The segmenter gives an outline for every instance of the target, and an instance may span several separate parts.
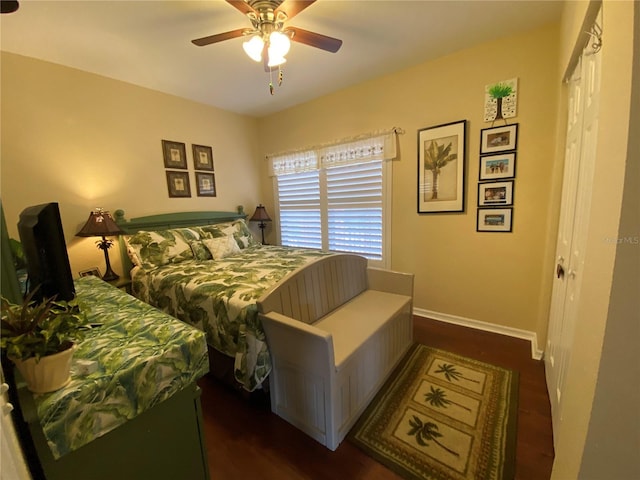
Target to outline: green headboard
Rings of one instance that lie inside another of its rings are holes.
[[[124,210],[119,209],[114,212],[114,218],[119,227],[128,234],[132,234],[142,230],[149,231],[164,230],[174,228],[198,226],[215,224],[233,221],[239,219],[246,219],[247,215],[244,212],[242,206],[238,206],[238,212],[212,211],[186,212],[167,213],[134,218],[130,220],[126,220]],[[119,243],[123,269],[123,276],[128,277],[132,264],[127,253],[123,238],[121,236]]]

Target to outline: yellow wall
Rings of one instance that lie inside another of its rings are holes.
[[[556,438],[556,456],[552,478],[560,480],[572,478],[637,478],[638,412],[637,341],[640,306],[638,300],[638,239],[637,168],[633,169],[627,163],[639,161],[630,150],[633,132],[638,132],[639,104],[631,101],[631,88],[640,84],[637,67],[640,45],[637,25],[634,33],[634,15],[640,15],[637,2],[604,1],[603,6],[603,34],[600,112],[594,182],[588,236],[574,340],[563,400],[566,404],[560,428],[553,433]],[[563,13],[561,46],[566,53],[572,50],[581,32],[569,26],[582,24],[586,9],[569,4]],[[593,409],[597,391],[610,408]],[[635,262],[634,266],[616,262],[616,255],[621,255],[624,262]],[[636,74],[632,73],[635,34]],[[621,225],[621,212],[627,208],[627,219]],[[630,122],[630,110],[635,116],[635,123]],[[617,240],[633,242],[618,245]],[[625,175],[636,175],[625,181]]]
[[[1,120],[1,193],[10,236],[17,237],[16,223],[20,212],[27,206],[54,201],[59,203],[73,274],[96,265],[104,273],[104,258],[92,239],[74,237],[94,207],[102,207],[108,210],[124,209],[128,218],[151,214],[180,211],[225,210],[235,211],[237,205],[244,205],[249,213],[260,200],[256,143],[257,123],[254,119],[85,72],[4,52],[1,58]],[[162,138],[186,143],[192,198],[169,198],[161,147]],[[191,147],[194,143],[213,147],[217,197],[196,197]],[[118,249],[112,248],[111,254],[114,270],[121,273]]]
[[[91,74],[11,54],[1,55],[1,196],[12,237],[20,210],[31,204],[59,201],[74,273],[96,265],[104,269],[102,256],[91,240],[73,237],[96,205],[112,210],[123,208],[129,217],[163,212],[193,210],[231,210],[243,203],[249,214],[256,203],[264,202],[275,216],[263,155],[383,128],[403,127],[407,134],[400,136],[400,158],[393,163],[392,268],[416,273],[416,308],[536,332],[541,347],[545,339],[556,232],[566,97],[559,84],[581,30],[588,2],[567,2],[562,23],[476,47],[359,85],[260,120],[256,120]],[[617,267],[615,261],[637,261],[637,245],[616,245],[605,238],[636,238],[637,196],[637,170],[630,170],[629,131],[638,131],[638,103],[635,124],[629,120],[630,86],[640,82],[631,72],[633,18],[639,10],[635,2],[605,1],[601,118],[587,256],[573,354],[567,378],[565,417],[558,438],[553,478],[595,478],[596,467],[582,453],[602,454],[602,438],[621,456],[627,450],[614,448],[617,432],[611,432],[611,407],[634,412],[633,383],[629,383],[628,357],[617,357],[621,351],[636,352],[638,306],[636,269]],[[518,121],[520,125],[513,234],[475,233],[479,131],[488,125],[481,121],[484,85],[513,77],[519,77]],[[416,213],[417,129],[464,119],[468,119],[467,213],[422,216]],[[169,199],[167,194],[160,142],[162,138],[213,146],[218,198]],[[598,394],[607,398],[609,408],[593,406]],[[633,449],[635,439],[630,436],[618,440]],[[609,455],[606,468],[624,463]],[[625,382],[606,381],[618,375],[625,375]],[[614,391],[612,385],[626,385],[627,392]],[[627,214],[621,228],[620,213],[626,206]],[[112,255],[117,270],[118,255]]]
[[[545,338],[550,286],[551,266],[545,257],[548,240],[556,235],[549,231],[549,214],[556,215],[556,205],[549,205],[555,159],[556,113],[558,91],[558,25],[552,25],[538,30],[484,44],[349,88],[259,120],[260,146],[265,154],[322,143],[341,137],[396,126],[407,132],[399,137],[400,158],[393,163],[392,269],[415,273],[415,308],[537,333],[542,345]],[[519,123],[519,130],[513,233],[476,233],[476,217],[480,130],[491,125],[483,121],[484,85],[519,77],[518,117],[511,120]],[[464,214],[417,215],[416,211],[417,193],[417,131],[423,128],[464,119],[468,120],[467,210]],[[265,178],[263,185],[265,192],[271,192],[271,181]],[[269,211],[275,210],[270,199]]]

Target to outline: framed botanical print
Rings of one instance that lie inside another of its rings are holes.
[[[215,177],[213,173],[209,173],[195,172],[196,177],[197,193],[198,196],[209,196],[214,197],[216,196],[215,181]]]
[[[166,140],[162,140],[162,144],[164,164],[165,168],[180,169],[187,169],[186,150],[184,143]]]
[[[192,144],[194,168],[196,170],[214,171],[212,147]]]
[[[190,185],[188,172],[170,171],[166,171],[167,182],[168,188],[169,197],[175,198],[182,197],[191,197]]]
[[[418,182],[417,209],[418,213],[432,213],[463,212],[465,208],[465,175],[466,153],[466,120],[464,120],[418,130]]]

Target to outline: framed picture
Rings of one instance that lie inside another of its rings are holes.
[[[213,171],[214,169],[212,149],[211,147],[193,144],[192,146],[194,166],[194,170],[200,170]]]
[[[165,168],[183,169],[187,169],[186,151],[185,144],[183,143],[165,140],[162,140],[162,144],[164,163]]]
[[[484,156],[480,156],[479,177],[479,181],[500,179],[515,178],[516,158],[516,151],[507,153]]]
[[[82,271],[79,272],[80,277],[91,276],[95,276],[99,278],[103,278],[102,277],[98,268],[97,267],[93,267],[93,268]]]
[[[513,190],[514,182],[510,181],[482,183],[478,184],[478,206],[513,205]]]
[[[190,185],[188,172],[167,171],[166,173],[169,197],[191,197]]]
[[[481,232],[511,232],[512,228],[513,208],[479,208],[477,214],[477,227],[476,231]]]
[[[215,181],[214,173],[207,173],[195,172],[196,177],[197,191],[197,196],[207,196],[216,197]]]
[[[466,120],[464,120],[418,130],[418,189],[417,209],[418,213],[432,213],[463,212],[465,208],[465,188],[466,142]]]
[[[517,145],[518,123],[514,124],[482,129],[481,131],[480,154],[486,154],[514,150],[516,149]]]

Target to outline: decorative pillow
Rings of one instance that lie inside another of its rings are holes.
[[[207,248],[202,241],[194,241],[189,242],[189,244],[196,260],[210,260],[213,258],[210,252]]]
[[[222,229],[217,226],[219,225],[206,225],[198,227],[193,228],[199,233],[201,239],[206,239],[217,238],[226,236]],[[221,225],[228,225],[226,224],[218,224]]]
[[[258,244],[254,238],[252,233],[243,219],[239,219],[232,222],[228,222],[212,225],[207,225],[193,228],[199,233],[201,239],[210,238],[215,238],[224,237],[229,235],[233,235],[240,249],[243,249]]]
[[[214,260],[219,260],[226,257],[241,252],[232,234],[227,236],[208,239],[203,239],[202,242],[210,252]]]
[[[200,240],[200,235],[198,231],[192,228],[175,228],[170,231],[175,232],[182,236],[184,240],[188,242]]]
[[[238,220],[232,223],[236,231],[233,234],[239,247],[242,249],[258,244],[254,237],[252,233],[246,224],[244,220]]]
[[[129,244],[129,240],[130,236],[125,236],[123,237],[127,252],[127,253],[131,261],[134,266],[141,266],[142,262],[135,249]]]
[[[182,261],[194,258],[190,245],[184,240],[182,236],[173,230],[165,230],[163,231],[141,231],[125,239],[128,251],[133,251],[130,256],[135,264],[147,269],[153,268],[171,263],[178,263]]]

